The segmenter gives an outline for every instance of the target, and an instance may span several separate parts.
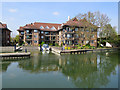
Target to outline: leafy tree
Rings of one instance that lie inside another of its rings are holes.
[[[19,35],[16,35],[17,36],[13,39],[18,43],[19,41]]]

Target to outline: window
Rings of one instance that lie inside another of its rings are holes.
[[[67,34],[67,35],[68,40],[71,36],[70,34]]]
[[[84,40],[82,40],[82,44],[84,44]]]
[[[54,26],[50,29],[55,30],[56,30],[56,28]]]
[[[42,34],[45,32],[41,31]]]
[[[66,31],[67,30],[70,28],[66,27]]]
[[[69,32],[70,28],[68,27],[66,27],[67,32]]]
[[[91,31],[94,32],[94,30],[95,29],[91,28]]]
[[[75,31],[78,31],[78,28],[75,28]]]
[[[45,36],[41,36],[42,40],[44,37]]]
[[[89,32],[88,28],[86,31],[87,32]]]
[[[75,34],[75,37],[78,38],[80,36],[77,34]]]
[[[48,25],[47,27],[46,25],[45,29],[49,29]]]
[[[39,32],[37,31],[39,30],[34,30],[35,33]]]
[[[53,37],[53,41],[54,40],[57,38]]]
[[[53,35],[53,32],[51,32],[51,35]]]
[[[25,32],[21,32],[21,35],[25,34],[23,33]]]
[[[26,30],[27,33],[29,33],[29,30]]]
[[[28,40],[30,38],[28,34],[26,37]]]
[[[69,30],[70,32],[74,32],[73,31],[70,27]]]
[[[44,29],[44,27],[42,26],[40,26],[40,29]]]
[[[37,41],[34,41],[34,43],[37,43]]]
[[[50,40],[50,38],[49,37],[45,37],[45,40]]]
[[[9,43],[9,41],[6,42]]]
[[[81,37],[84,38],[86,36],[83,34],[81,34]]]
[[[92,44],[94,44],[94,40],[92,40]]]
[[[94,35],[92,35],[92,38],[94,38]]]
[[[75,44],[78,44],[78,42],[79,41],[75,40]]]
[[[65,32],[65,29],[63,29],[63,32]]]
[[[86,41],[86,44],[90,43],[88,42],[90,41]]]
[[[37,38],[37,35],[34,35],[35,38]]]
[[[81,31],[84,32],[84,28],[81,28]]]
[[[45,32],[45,35],[50,35],[50,33],[49,32]]]

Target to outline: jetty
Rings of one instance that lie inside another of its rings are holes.
[[[31,53],[29,52],[26,53],[24,52],[20,53],[0,53],[0,58],[2,58],[2,60],[7,59],[12,59],[25,58],[30,58]]]
[[[60,54],[58,55],[63,54],[83,54],[87,52],[99,52],[100,50],[100,52],[104,51],[113,50],[111,48],[107,48],[99,49],[76,49],[66,50],[62,50],[59,48],[55,47],[51,47],[53,53],[56,54]]]
[[[89,51],[93,51],[93,49],[79,49],[67,50],[60,50],[59,48],[51,47],[53,53],[58,54],[82,54],[83,52],[83,54]]]

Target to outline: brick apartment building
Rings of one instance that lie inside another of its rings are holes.
[[[7,24],[2,24],[0,21],[0,46],[9,46],[10,44],[11,30],[10,31],[7,27]]]
[[[26,45],[30,44],[31,45],[37,45],[44,41],[44,42],[50,44],[48,43],[52,43],[54,45],[56,42],[59,46],[60,45],[63,43],[66,45],[73,45],[73,46],[78,44],[85,45],[89,43],[90,43],[91,46],[95,46],[96,48],[97,44],[97,29],[98,27],[90,23],[85,19],[78,20],[75,16],[75,18],[69,20],[65,23],[60,24],[50,23],[43,23],[37,22],[29,24],[24,25],[26,26],[21,27],[18,29],[19,35],[20,36],[19,39],[19,43],[21,43],[25,42]]]

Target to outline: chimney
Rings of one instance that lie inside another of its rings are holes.
[[[68,16],[68,22],[70,20],[70,16]]]

